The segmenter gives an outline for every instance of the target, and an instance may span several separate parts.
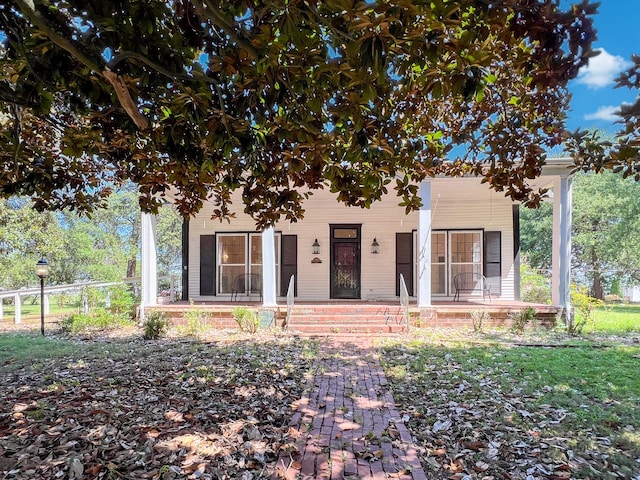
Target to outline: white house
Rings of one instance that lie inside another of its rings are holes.
[[[238,193],[235,197],[236,216],[230,223],[211,220],[206,208],[183,226],[183,299],[212,302],[260,300],[265,308],[285,302],[290,278],[294,276],[295,302],[322,302],[346,300],[370,300],[398,302],[401,273],[410,296],[418,307],[428,307],[439,300],[454,299],[453,279],[459,272],[473,272],[484,275],[490,285],[493,299],[519,300],[519,205],[481,184],[477,177],[453,178],[444,177],[423,181],[419,187],[423,205],[420,211],[406,214],[393,192],[369,209],[343,206],[328,190],[319,190],[305,202],[305,219],[296,223],[280,222],[274,227],[261,232],[256,231],[253,220],[242,212],[243,206]],[[553,205],[553,306],[569,309],[570,301],[571,159],[551,159],[543,169],[542,176],[534,182],[538,186],[550,188]],[[152,216],[143,215],[143,307],[154,305],[157,291],[155,269],[155,224]]]

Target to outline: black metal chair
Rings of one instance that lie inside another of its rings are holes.
[[[262,282],[261,275],[253,273],[251,274],[241,274],[235,277],[232,287],[231,301],[237,301],[238,294],[243,295],[250,295],[258,292],[261,302],[262,300]]]
[[[487,294],[489,298],[489,302],[491,302],[491,286],[489,285],[485,276],[481,274],[472,272],[464,272],[455,275],[453,281],[455,290],[454,301],[459,301],[460,297],[460,292],[472,292],[478,290],[482,290],[483,301],[486,301]]]

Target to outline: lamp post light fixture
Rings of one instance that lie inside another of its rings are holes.
[[[374,237],[373,241],[371,245],[371,253],[374,254],[379,254],[380,244],[378,243],[376,238]]]
[[[318,255],[320,252],[320,245],[317,238],[316,238],[312,245],[312,252],[314,255]]]
[[[41,333],[44,337],[44,321],[45,309],[44,286],[44,282],[49,273],[49,265],[44,257],[37,262],[36,267],[36,275],[40,278],[41,296]]]

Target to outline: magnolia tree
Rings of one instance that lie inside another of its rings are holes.
[[[154,212],[170,191],[181,214],[187,216],[200,210],[207,201],[213,217],[228,218],[231,191],[242,190],[245,210],[261,228],[283,218],[294,221],[304,216],[303,200],[317,188],[329,188],[345,204],[366,207],[392,189],[408,211],[420,207],[417,182],[437,174],[454,175],[473,174],[513,199],[536,205],[542,192],[533,190],[528,181],[540,174],[545,152],[568,138],[563,123],[569,97],[566,86],[592,54],[594,4],[584,1],[563,11],[554,0],[313,1],[299,0],[244,1],[188,0],[14,0],[0,5],[0,123],[0,196],[26,195],[33,198],[38,209],[72,209],[86,214],[103,205],[113,188],[130,180],[137,185],[141,208]],[[632,133],[637,133],[637,116],[629,120]]]

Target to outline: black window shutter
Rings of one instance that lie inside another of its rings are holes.
[[[215,272],[216,268],[215,255],[215,235],[200,235],[200,295],[215,295]]]
[[[484,274],[491,289],[491,295],[501,295],[501,231],[484,231]]]
[[[294,284],[294,296],[297,296],[297,235],[281,235],[281,242],[281,289],[280,296],[286,296],[291,275],[295,275]]]
[[[399,278],[401,273],[403,276],[409,295],[413,296],[413,257],[413,233],[396,233],[396,296],[400,296],[400,282]]]

